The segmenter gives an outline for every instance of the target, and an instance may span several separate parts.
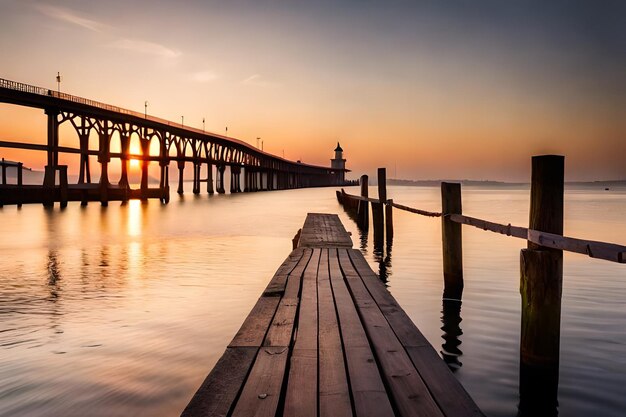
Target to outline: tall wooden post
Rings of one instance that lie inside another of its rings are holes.
[[[378,168],[378,191],[379,199],[381,203],[385,203],[387,199],[386,178],[386,168]]]
[[[366,201],[359,201],[358,208],[357,212],[358,226],[363,229],[367,229],[369,222],[369,203]],[[368,176],[363,174],[360,178],[361,196],[367,198],[368,196]]]
[[[393,227],[393,209],[392,205],[393,201],[391,198],[385,206],[385,211],[386,231],[385,229],[387,242],[388,245],[392,243],[394,234]]]
[[[382,247],[384,240],[384,204],[386,201],[386,168],[378,168],[378,189],[379,203],[372,202],[372,219],[374,231],[373,233],[374,245],[378,247]]]
[[[461,195],[461,187],[459,183],[451,183],[441,182],[442,208],[442,231],[443,253],[444,288],[443,299],[452,299],[461,300],[464,285],[463,278],[462,249],[462,239],[461,224],[452,222],[449,217],[450,214],[462,214]]]
[[[520,360],[520,411],[526,415],[556,415],[559,366],[560,329],[563,259],[561,250],[546,248],[528,241],[528,249],[522,249],[520,257],[520,269],[521,273],[520,286],[522,305]],[[546,155],[532,157],[531,199],[529,229],[563,235],[564,156]]]
[[[372,215],[373,233],[374,247],[382,249],[384,241],[384,209],[382,203],[378,203],[372,202]]]
[[[387,199],[386,174],[386,168],[378,168],[378,182],[379,198],[382,203],[385,204],[384,216],[385,218],[385,227],[386,239],[388,244],[392,242],[393,238],[393,216],[392,212],[393,208],[389,203],[392,203],[393,201]]]

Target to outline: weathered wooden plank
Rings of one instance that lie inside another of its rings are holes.
[[[346,286],[339,264],[336,250],[330,248],[329,257],[330,280],[335,301],[344,348],[349,378],[350,389],[354,403],[355,413],[358,416],[395,416],[383,382],[375,358],[353,302]]]
[[[336,214],[327,214],[309,213],[305,221],[300,238],[299,247],[352,247],[352,240]]]
[[[282,415],[286,417],[317,417],[317,400],[318,396],[317,383],[317,357],[318,353],[317,348],[308,349],[304,348],[293,349],[290,360],[289,373],[287,384],[287,389],[285,395],[285,403],[284,410]]]
[[[260,297],[255,305],[247,317],[239,330],[229,345],[229,347],[246,346],[254,346],[258,347],[262,345],[264,339],[280,300],[278,297]]]
[[[180,417],[198,417],[203,416],[226,417],[231,409],[236,398],[241,389],[259,348],[253,347],[228,348],[204,381]]]
[[[349,250],[348,253],[353,264],[396,335],[407,351],[411,360],[439,406],[447,417],[466,416],[483,416],[482,412],[426,339],[371,269],[362,254],[356,250]]]
[[[510,224],[506,225],[492,222],[468,216],[460,214],[450,214],[449,216],[450,220],[454,222],[473,226],[484,230],[502,234],[519,238],[526,239],[528,229],[523,227],[513,226]]]
[[[247,380],[232,414],[233,417],[274,417],[276,413],[280,397],[281,388],[283,383],[288,356],[288,347],[262,347],[258,353]]]
[[[289,346],[291,342],[296,314],[299,301],[297,298],[287,298],[283,297],[280,301],[278,308],[270,326],[262,346],[269,346],[280,347]]]
[[[304,272],[311,257],[312,253],[312,249],[305,247],[303,255],[296,266],[290,274],[287,280],[284,293],[283,298],[288,299],[292,299],[299,298],[299,294],[300,290],[302,277]]]
[[[328,249],[322,250],[318,272],[318,280],[319,340],[319,417],[349,417],[353,416],[340,333],[330,281]]]
[[[399,304],[372,270],[360,251],[356,250],[349,250],[348,253],[353,264],[387,320],[392,327],[401,343],[405,346],[429,346],[430,344]]]
[[[305,250],[302,248],[298,248],[293,250],[288,257],[281,265],[270,281],[263,293],[264,296],[278,296],[283,295],[285,289],[287,278],[296,266],[304,254]]]
[[[563,250],[588,255],[589,257],[607,260],[620,263],[626,263],[626,246],[616,244],[573,238],[529,229],[527,237],[528,241],[544,247]]]
[[[339,249],[338,254],[341,268],[346,276],[346,281],[354,298],[357,309],[382,369],[382,374],[397,408],[401,415],[406,416],[420,415],[425,416],[444,416],[399,340],[386,320],[352,265],[347,250]]]
[[[410,347],[405,347],[413,363],[418,370],[422,378],[426,383],[436,402],[447,417],[454,417],[467,416],[480,417],[484,415],[470,396],[453,374],[431,345],[426,346]]]
[[[309,262],[312,251],[311,249],[298,249],[303,253],[295,266],[291,271],[285,284],[284,292],[285,294],[280,301],[278,308],[263,343],[264,346],[290,346],[295,322],[296,313],[298,308],[299,302],[298,294],[301,286],[302,277]]]
[[[303,274],[301,295],[299,309],[299,316],[297,326],[297,334],[290,362],[289,375],[285,399],[284,416],[305,417],[317,417],[318,378],[317,369],[318,337],[317,282],[317,276],[320,257],[320,249],[314,249],[310,260]]]

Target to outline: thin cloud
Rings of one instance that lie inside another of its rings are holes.
[[[100,22],[80,16],[71,10],[59,7],[44,4],[40,4],[35,6],[41,13],[51,18],[90,30],[96,32],[101,32],[110,27],[109,26]]]
[[[204,83],[212,81],[216,79],[217,75],[210,71],[201,71],[191,74],[191,78],[192,80],[197,82]]]
[[[171,59],[178,58],[181,54],[180,52],[172,49],[160,44],[152,42],[140,40],[122,39],[114,42],[109,46],[116,48],[149,55],[157,56],[162,58]]]
[[[269,87],[274,86],[277,84],[263,79],[260,74],[254,74],[250,76],[241,81],[242,84],[248,85],[252,85],[264,87]]]

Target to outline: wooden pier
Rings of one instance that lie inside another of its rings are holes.
[[[297,246],[280,267],[220,359],[183,412],[183,417],[200,416],[321,416],[441,416],[454,417],[483,415],[480,410],[435,351],[369,266],[360,251],[352,249],[352,241],[336,214],[308,214]]]

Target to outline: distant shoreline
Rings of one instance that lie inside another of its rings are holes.
[[[464,186],[500,187],[530,187],[530,182],[509,182],[485,180],[452,180],[448,179],[434,180],[414,180],[392,179],[387,179],[387,185],[426,187],[439,186],[441,182],[456,182],[460,183]],[[616,187],[626,187],[626,180],[604,180],[602,181],[566,181],[564,186],[574,186],[597,187],[607,188]]]

